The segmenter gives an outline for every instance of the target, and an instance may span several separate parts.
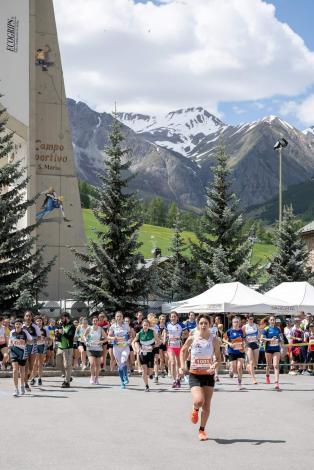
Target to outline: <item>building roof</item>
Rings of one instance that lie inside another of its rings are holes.
[[[314,221],[311,222],[300,229],[299,232],[301,235],[304,234],[305,234],[309,233],[314,232]]]
[[[153,262],[157,262],[157,264],[160,264],[168,260],[169,258],[170,257],[162,256],[158,256],[157,258],[145,259],[145,264],[144,266],[145,268],[149,268],[155,263]]]

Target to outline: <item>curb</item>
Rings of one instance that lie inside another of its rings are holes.
[[[41,377],[55,377],[61,374],[61,370],[55,369],[51,369],[45,370],[45,368]],[[90,369],[84,371],[76,369],[72,369],[72,377],[90,377]],[[100,373],[100,376],[112,376],[114,377],[119,375],[117,371],[111,372],[102,370]],[[12,378],[12,371],[0,371],[0,378]],[[230,370],[224,369],[219,371],[219,375],[228,375]],[[254,374],[259,375],[265,374],[265,370],[256,370]],[[128,375],[136,377],[136,376],[141,377],[141,374],[137,372],[133,372]],[[249,373],[247,371],[243,371],[243,376],[249,376]],[[285,375],[282,372],[281,375]]]

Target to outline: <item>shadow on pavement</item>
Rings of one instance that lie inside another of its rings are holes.
[[[64,393],[66,390],[66,393],[75,393],[78,391],[73,388],[77,388],[75,387],[68,389],[61,389],[61,386],[57,387],[56,385],[56,388],[51,389],[47,388],[40,388],[42,387],[37,388],[33,388],[34,391],[38,390],[41,391],[45,392]],[[51,385],[50,385],[50,387],[55,387]]]
[[[63,395],[52,395],[38,394],[34,394],[30,393],[32,394],[28,394],[18,397],[19,398],[55,398],[59,399],[68,398],[70,397]]]
[[[163,388],[155,389],[150,388],[149,392],[146,392],[147,393],[186,393],[190,393],[190,390],[180,389]],[[145,392],[145,389],[143,388],[137,389],[139,388],[133,388],[133,386],[127,386],[126,389],[143,393],[144,392]]]
[[[211,438],[207,439],[213,441],[214,441],[218,444],[222,444],[224,445],[228,444],[243,443],[251,443],[255,445],[261,445],[267,443],[272,443],[277,444],[286,443],[286,441],[285,440],[281,440],[255,439],[247,439],[243,438],[241,439],[231,439]]]
[[[93,390],[108,389],[112,389],[113,387],[109,385],[88,385],[85,386],[81,385],[73,385],[72,388],[74,389],[80,389]],[[76,391],[78,390],[74,390]]]
[[[296,391],[303,392],[313,392],[314,390],[314,389],[294,389],[280,388],[280,390],[276,390],[273,388],[265,389],[267,388],[262,389],[258,388],[248,388],[244,391],[249,391],[268,392],[278,392],[276,393],[283,392],[298,392]],[[233,390],[226,390],[220,389],[221,392],[230,392]],[[236,391],[238,390],[234,390],[232,391]]]
[[[314,390],[314,389],[287,389],[285,388],[280,391],[287,392],[297,392],[295,391],[304,392],[313,392]]]

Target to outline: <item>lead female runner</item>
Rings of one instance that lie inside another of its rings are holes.
[[[185,362],[190,348],[191,350],[191,363],[190,368],[189,383],[192,395],[193,403],[193,407],[191,415],[191,423],[197,424],[199,417],[199,410],[202,409],[201,416],[201,420],[199,430],[199,439],[203,441],[207,440],[207,436],[205,432],[205,427],[209,417],[211,401],[213,393],[215,381],[214,377],[216,368],[218,370],[221,359],[220,356],[220,345],[218,339],[211,334],[210,327],[210,319],[206,314],[202,314],[198,317],[197,324],[197,328],[192,336],[189,336],[181,350],[180,355],[180,366],[179,372],[182,376],[185,372]]]

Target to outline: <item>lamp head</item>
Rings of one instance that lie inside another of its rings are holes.
[[[279,149],[287,147],[288,143],[288,141],[284,138],[279,139],[277,142],[276,142],[274,146],[274,150],[279,150]]]

